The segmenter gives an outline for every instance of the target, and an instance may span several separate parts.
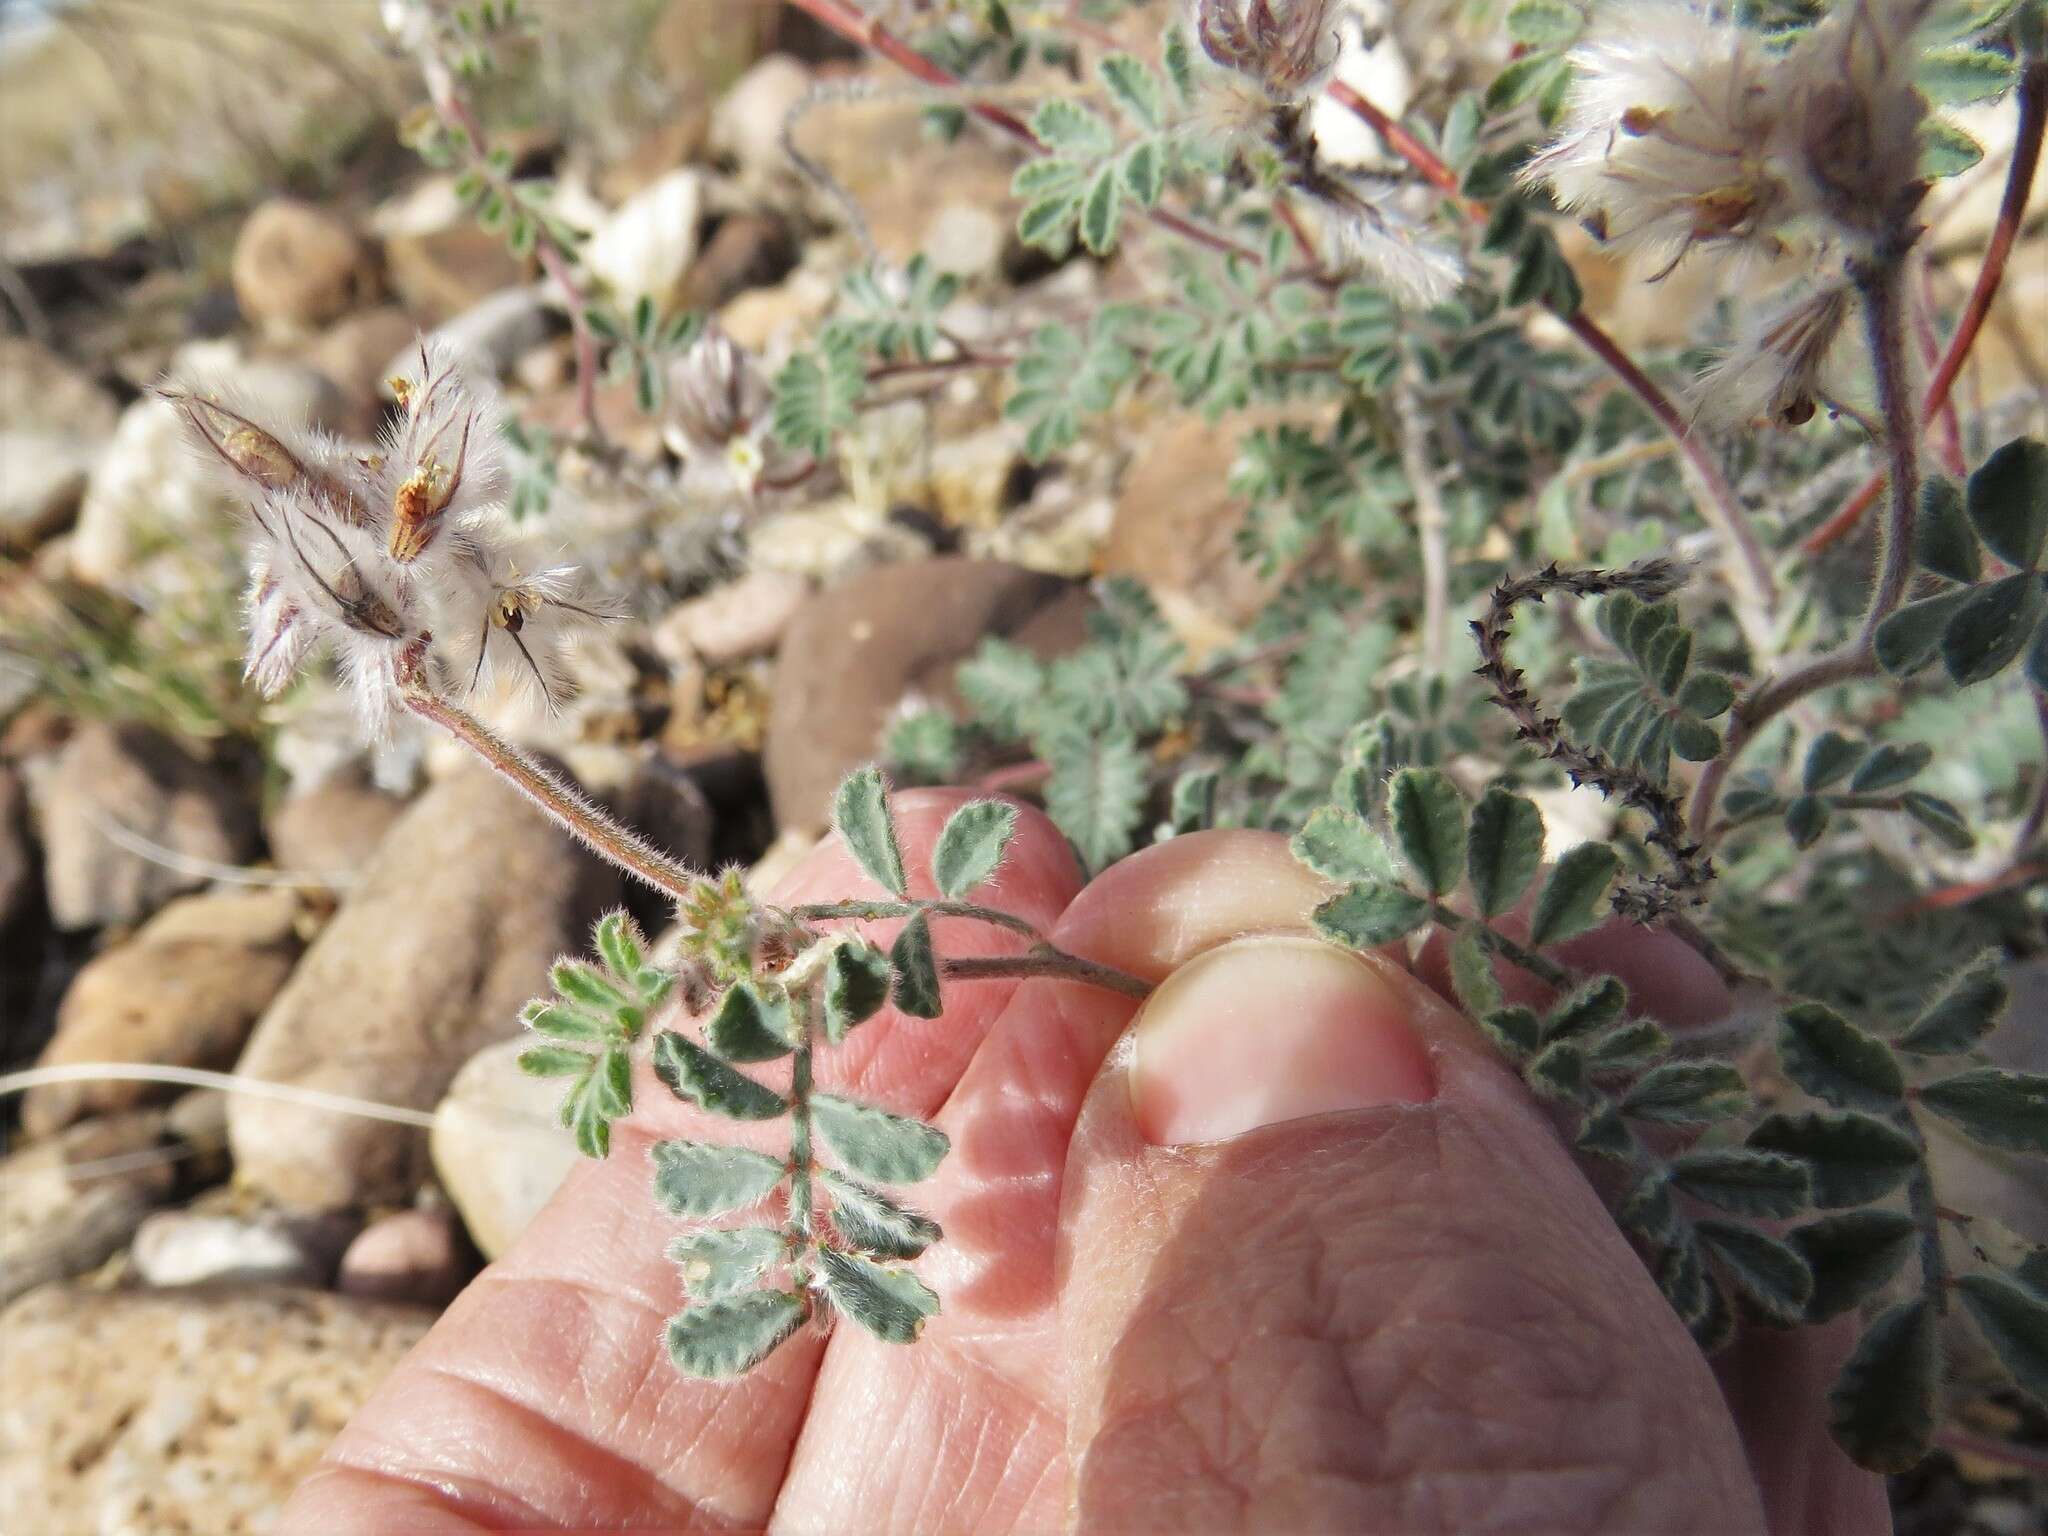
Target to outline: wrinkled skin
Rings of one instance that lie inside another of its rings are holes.
[[[884,1016],[820,1059],[820,1083],[936,1118],[955,1150],[917,1196],[948,1234],[918,1267],[945,1302],[917,1347],[883,1346],[846,1325],[828,1339],[806,1330],[740,1382],[688,1382],[663,1357],[662,1322],[683,1299],[664,1247],[676,1227],[651,1204],[645,1148],[656,1138],[698,1135],[775,1147],[782,1129],[712,1124],[647,1078],[606,1162],[582,1167],[510,1252],[477,1280],[350,1425],[291,1504],[282,1527],[298,1536],[543,1529],[1036,1532],[1049,1531],[1696,1532],[1865,1533],[1889,1528],[1881,1484],[1851,1467],[1824,1436],[1822,1393],[1843,1341],[1833,1334],[1761,1334],[1710,1369],[1675,1320],[1538,1108],[1436,991],[1392,959],[1363,962],[1360,1002],[1420,1036],[1436,1083],[1433,1101],[1290,1119],[1219,1141],[1153,1146],[1134,1112],[1129,1000],[1062,982],[954,984],[943,1022]],[[1276,838],[1237,832],[1183,838],[1127,861],[1084,890],[1059,835],[1029,811],[990,899],[1053,929],[1061,946],[1154,979],[1240,935],[1298,931],[1319,891]],[[1642,1002],[1680,1025],[1726,1002],[1703,965],[1652,936],[1606,934],[1581,943],[1625,947]],[[829,843],[779,893],[791,904],[864,890],[846,852]],[[908,864],[919,869],[958,794],[926,791],[897,797]],[[1001,953],[1014,939],[954,922],[940,936],[948,953]]]

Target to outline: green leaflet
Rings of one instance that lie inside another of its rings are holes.
[[[932,856],[933,877],[942,895],[956,900],[993,877],[1017,826],[1016,807],[1000,801],[974,801],[958,809],[946,822]]]
[[[689,1218],[709,1218],[748,1206],[772,1191],[788,1172],[783,1162],[751,1150],[680,1140],[655,1142],[649,1153],[655,1167],[655,1195],[661,1206],[672,1214]]]
[[[666,1330],[666,1348],[675,1367],[685,1375],[703,1379],[730,1379],[753,1369],[797,1330],[805,1314],[804,1301],[795,1294],[777,1291],[757,1291],[729,1299],[696,1303],[670,1319]]]
[[[854,771],[841,785],[834,799],[833,824],[863,870],[889,893],[901,897],[907,895],[908,888],[902,855],[895,835],[887,800],[887,787],[878,769],[871,766]]]
[[[918,1338],[926,1321],[939,1311],[939,1298],[907,1269],[876,1264],[859,1256],[828,1250],[820,1253],[820,1268],[829,1297],[838,1309],[880,1340],[893,1343],[912,1343]]]
[[[779,1119],[790,1107],[783,1097],[711,1055],[677,1032],[663,1031],[655,1036],[653,1063],[657,1077],[680,1098],[720,1115],[743,1120]]]
[[[686,1234],[672,1240],[666,1251],[668,1257],[682,1268],[686,1294],[697,1300],[716,1300],[747,1288],[784,1254],[784,1236],[780,1230],[767,1227],[751,1227]]]
[[[869,1106],[827,1094],[815,1094],[811,1100],[812,1115],[827,1146],[853,1174],[885,1184],[919,1182],[934,1172],[951,1146],[948,1138],[934,1127]]]

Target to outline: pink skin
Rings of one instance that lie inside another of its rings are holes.
[[[881,1346],[847,1325],[825,1340],[807,1331],[737,1383],[686,1382],[662,1357],[661,1323],[683,1300],[644,1162],[650,1140],[715,1131],[649,1079],[607,1162],[582,1168],[509,1254],[484,1273],[358,1415],[290,1505],[281,1528],[308,1536],[527,1529],[971,1531],[1277,1529],[1849,1532],[1885,1529],[1882,1484],[1847,1467],[1819,1430],[1822,1374],[1773,1334],[1718,1386],[1531,1101],[1448,1006],[1396,962],[1316,954],[1292,938],[1320,891],[1274,838],[1237,832],[1182,838],[1123,863],[1083,891],[1063,841],[1031,811],[987,900],[1051,927],[1063,947],[1160,981],[1243,935],[1261,935],[1192,966],[1146,1005],[1063,982],[955,984],[945,1021],[881,1017],[819,1062],[822,1082],[938,1119],[955,1150],[916,1197],[948,1235],[918,1266],[945,1302],[917,1347]],[[865,891],[844,850],[828,844],[778,894],[792,904]],[[957,793],[900,795],[907,863],[919,870]],[[974,924],[945,923],[948,953],[1001,953],[1016,941]],[[1748,1460],[1732,1404],[1782,1443],[1775,1459]]]

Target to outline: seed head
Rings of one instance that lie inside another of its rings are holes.
[[[1193,29],[1205,53],[1216,65],[1257,83],[1274,101],[1299,102],[1310,96],[1335,63],[1338,50],[1336,33],[1330,17],[1330,0],[1196,0]]]

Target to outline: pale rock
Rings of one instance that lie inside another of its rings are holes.
[[[781,144],[784,124],[791,111],[811,92],[812,77],[804,65],[786,54],[772,54],[756,63],[733,85],[713,110],[711,141],[713,149],[737,160],[742,176],[763,179],[795,175]]]
[[[654,626],[650,639],[654,651],[676,667],[698,660],[715,667],[771,651],[811,590],[808,580],[786,571],[763,569],[750,571],[735,580],[676,607]]]
[[[452,1300],[474,1272],[475,1263],[453,1212],[444,1207],[400,1211],[373,1222],[351,1243],[342,1258],[335,1284],[340,1293],[376,1300],[404,1302],[440,1307]]]
[[[1406,113],[1415,93],[1414,71],[1383,7],[1374,7],[1381,13],[1371,18],[1368,29],[1345,27],[1334,75],[1398,122]],[[1336,99],[1321,94],[1310,110],[1309,124],[1320,154],[1333,165],[1387,169],[1399,165],[1374,129]]]
[[[702,174],[690,168],[670,172],[620,206],[597,230],[585,247],[584,260],[591,272],[608,284],[621,310],[630,313],[640,298],[650,299],[658,312],[666,313],[697,253],[705,201]]]
[[[368,252],[349,225],[326,209],[293,199],[277,198],[258,205],[243,223],[231,257],[231,278],[242,313],[258,326],[293,332],[324,325],[376,295],[376,274]]]
[[[66,435],[0,428],[0,552],[16,554],[32,550],[67,526],[78,512],[91,471],[100,458],[101,445]]]
[[[136,1234],[131,1252],[137,1273],[145,1284],[161,1289],[199,1285],[326,1285],[333,1277],[342,1253],[359,1228],[355,1219],[341,1215],[295,1216],[268,1210],[246,1212],[196,1210],[162,1211],[145,1218]]]
[[[990,208],[966,202],[952,201],[940,206],[925,230],[926,253],[937,270],[973,280],[997,276],[1011,230],[1009,224]]]
[[[483,1045],[519,1032],[519,1007],[546,989],[547,966],[561,953],[581,947],[593,917],[617,897],[617,878],[494,776],[474,766],[433,784],[388,831],[375,856],[256,1028],[236,1070],[242,1075],[425,1110],[434,1106],[457,1069]],[[424,1137],[407,1127],[245,1096],[231,1103],[229,1125],[239,1181],[289,1208],[331,1208],[410,1200],[424,1170]]]
[[[244,862],[255,850],[254,787],[242,761],[205,761],[173,739],[142,726],[93,722],[81,726],[56,755],[40,761],[32,781],[45,857],[45,887],[53,922],[64,930],[140,922],[175,895],[204,883],[206,876],[121,845],[113,839],[123,830],[169,851],[173,857],[233,866]]]
[[[87,374],[38,341],[20,337],[0,336],[0,421],[15,430],[63,435],[89,442],[101,440],[112,432],[121,412],[114,398]]]
[[[556,1116],[563,1089],[562,1081],[536,1078],[520,1071],[515,1060],[532,1042],[509,1038],[481,1049],[460,1070],[435,1112],[431,1139],[434,1170],[476,1245],[488,1260],[502,1255],[582,1158],[570,1137]]]
[[[27,1536],[96,1532],[111,1536],[250,1536],[274,1530],[284,1503],[339,1430],[432,1323],[432,1311],[288,1288],[229,1291],[100,1292],[69,1286],[45,1288],[0,1315],[0,1527]]]
[[[187,897],[170,904],[131,939],[92,958],[73,979],[58,1009],[55,1032],[37,1062],[41,1067],[110,1062],[221,1069],[232,1066],[257,1018],[281,989],[298,955],[296,896],[286,889],[252,889]],[[124,1110],[172,1096],[165,1085],[124,1081],[53,1083],[30,1089],[22,1099],[22,1128],[39,1138],[85,1116]]]
[[[794,272],[779,284],[743,291],[717,312],[718,323],[742,349],[757,355],[772,356],[787,351],[796,338],[830,311],[836,299],[837,284],[822,273],[805,267]]]
[[[166,1142],[163,1113],[146,1111],[87,1122],[0,1159],[0,1302],[36,1287],[91,1270],[124,1247],[150,1210],[171,1195],[178,1169]],[[0,1347],[0,1369],[4,1369],[10,1349]],[[8,1393],[0,1391],[0,1416]]]
[[[428,345],[442,347],[456,355],[464,367],[490,380],[503,376],[523,354],[549,339],[553,324],[546,301],[535,287],[522,284],[485,295],[433,329],[426,338]],[[418,369],[418,338],[404,342],[385,364],[385,380]]]
[[[936,445],[930,454],[929,487],[934,508],[945,522],[957,528],[988,529],[1002,522],[1009,490],[1022,459],[1022,434],[1013,426],[1006,424],[963,435],[949,436]]]
[[[845,499],[801,510],[775,513],[756,519],[748,533],[747,552],[751,569],[777,571],[828,583],[862,567],[885,562],[916,559],[930,553],[928,542],[865,502]]]
[[[367,771],[357,762],[312,787],[286,796],[269,815],[264,828],[273,860],[282,871],[344,886],[373,858],[386,833],[403,812],[405,801],[371,784]]]

